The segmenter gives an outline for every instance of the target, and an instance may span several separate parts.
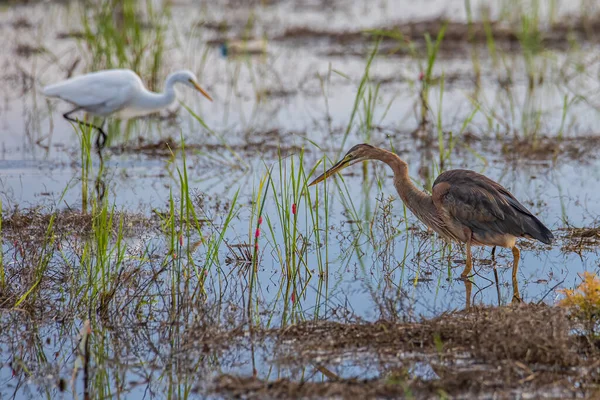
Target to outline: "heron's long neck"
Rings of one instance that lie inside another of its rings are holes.
[[[393,170],[394,176],[394,184],[399,195],[406,206],[422,221],[428,225],[430,225],[428,222],[433,218],[437,218],[437,212],[431,196],[417,188],[413,183],[408,174],[408,165],[395,154],[391,152],[378,148],[378,152],[375,158],[386,163]]]
[[[171,105],[175,101],[176,97],[176,93],[174,87],[175,82],[172,75],[167,78],[165,84],[163,93],[157,93],[149,91],[146,91],[141,98],[139,104],[141,106],[150,112],[160,110]]]

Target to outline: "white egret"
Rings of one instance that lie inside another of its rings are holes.
[[[94,115],[104,117],[112,115],[122,119],[131,118],[148,114],[168,107],[174,103],[176,99],[175,84],[179,83],[196,89],[212,102],[212,98],[208,94],[197,82],[197,78],[191,71],[183,70],[172,73],[166,79],[163,93],[155,93],[146,89],[141,79],[135,72],[125,69],[113,69],[100,71],[74,77],[58,83],[47,86],[43,89],[43,95],[50,97],[56,97],[75,105],[76,107],[62,116],[67,120],[97,129],[99,133],[96,144],[99,151],[104,146],[107,136],[101,127],[72,118],[70,114],[82,110]]]

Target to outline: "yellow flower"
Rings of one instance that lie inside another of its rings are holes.
[[[600,320],[600,279],[593,273],[585,272],[579,275],[583,278],[582,282],[575,290],[567,289],[558,291],[566,297],[559,301],[559,305],[568,309],[575,316],[591,322],[594,320]],[[593,322],[593,324],[597,323],[598,321]]]

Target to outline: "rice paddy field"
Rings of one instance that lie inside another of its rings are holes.
[[[425,1],[277,0],[103,0],[95,1],[0,1],[0,213],[0,399],[205,399],[330,398],[591,399],[600,397],[600,3],[589,0],[429,0]],[[307,186],[359,142],[395,151],[407,164],[414,185],[428,192],[439,173],[460,167],[482,173],[506,187],[555,234],[552,245],[520,239],[521,259],[516,281],[512,281],[512,252],[498,247],[493,264],[490,247],[474,247],[474,274],[468,281],[457,279],[465,266],[464,246],[443,241],[407,209],[394,189],[392,170],[380,162],[361,163],[318,185]],[[162,91],[167,74],[183,68],[193,71],[213,102],[183,86],[177,104],[168,110],[133,120],[107,119],[108,141],[100,159],[94,147],[96,131],[62,118],[72,105],[43,96],[42,87],[80,74],[111,68],[132,68],[151,90]]]

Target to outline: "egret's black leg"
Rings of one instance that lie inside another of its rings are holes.
[[[94,128],[98,131],[98,136],[96,142],[96,146],[99,152],[104,147],[106,140],[107,136],[105,132],[103,131],[102,127],[89,123],[70,117],[70,113],[71,114],[82,109],[78,107],[62,115],[67,120],[81,125],[89,127]]]
[[[96,141],[96,147],[98,150],[99,151],[103,149],[105,145],[107,137],[107,136],[101,128],[98,128],[98,135]]]
[[[98,203],[102,203],[104,199],[106,191],[106,186],[104,181],[99,175],[95,183],[95,188],[97,196],[97,199]]]
[[[98,129],[98,134],[96,142],[96,146],[98,150],[99,151],[105,147],[106,139],[107,141],[107,136],[103,130],[106,120],[107,119],[103,119],[101,126]]]

